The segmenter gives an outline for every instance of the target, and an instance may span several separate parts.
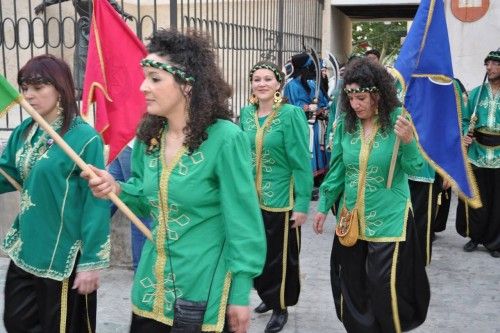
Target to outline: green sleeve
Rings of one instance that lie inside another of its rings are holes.
[[[337,99],[334,99],[331,103],[329,107],[328,124],[327,123],[326,136],[327,137],[325,138],[328,146],[329,142],[331,134],[333,124],[335,120],[336,114],[337,103]]]
[[[229,297],[229,304],[240,305],[248,305],[250,291],[254,277],[260,275],[263,267],[266,255],[266,242],[261,213],[258,202],[251,169],[251,153],[245,133],[238,130],[238,133],[228,139],[220,149],[215,168],[219,186],[221,210],[225,225],[227,253],[226,257],[228,268],[232,275],[232,282]]]
[[[459,106],[458,104],[459,110],[459,114],[456,116],[462,117],[461,121],[463,118],[464,113],[468,113],[468,105],[466,102],[466,98],[468,97],[464,97],[465,92],[462,92],[459,88],[457,83],[455,83],[456,88],[459,96]],[[468,131],[468,125],[470,121],[468,121],[467,124],[467,128],[464,129],[463,124],[464,126],[463,121],[460,125],[463,127],[461,129],[463,133]]]
[[[322,183],[319,190],[320,196],[317,210],[322,213],[327,214],[339,196],[343,193],[345,184],[345,165],[343,161],[343,153],[342,142],[344,123],[340,118],[334,132],[333,141],[329,170]]]
[[[247,116],[247,112],[248,108],[246,107],[242,107],[244,108],[240,109],[240,114],[238,126],[243,130],[243,124]]]
[[[307,124],[307,120],[303,111],[297,107],[293,107],[288,110],[287,124],[285,128],[284,141],[288,162],[292,171],[294,182],[295,206],[293,210],[298,212],[307,213],[309,208],[310,199],[313,186],[313,174],[310,159],[310,154],[308,146],[309,140],[309,128]]]
[[[85,179],[79,177],[79,185],[82,196],[81,238],[82,240],[81,255],[78,262],[77,271],[83,271],[104,268],[109,266],[110,254],[110,245],[109,241],[110,231],[110,215],[109,204],[107,200],[99,199],[94,197]],[[88,142],[80,155],[83,160],[101,169],[104,168],[104,163],[103,144],[99,136],[92,137]]]
[[[399,147],[397,159],[401,166],[404,172],[408,175],[415,175],[423,168],[424,164],[424,159],[418,147],[417,140],[416,142],[415,136],[410,142],[406,144],[400,141],[400,147]],[[393,128],[396,121],[397,121],[397,117],[403,113],[403,108],[399,108],[391,115],[392,119],[392,126]],[[406,118],[407,120],[412,121],[410,116],[407,113]],[[396,138],[397,141],[397,135]]]
[[[135,214],[141,217],[149,217],[150,207],[143,192],[143,183],[145,179],[144,175],[146,154],[146,147],[144,143],[136,139],[134,145],[132,152],[131,165],[131,177],[125,182],[120,182],[121,189],[120,198]]]
[[[14,130],[9,139],[6,145],[3,150],[2,154],[0,158],[0,168],[11,177],[15,180],[22,186],[22,181],[15,164],[15,159],[16,153],[18,149],[18,144],[22,131],[20,127],[19,127]],[[0,193],[3,193],[15,191],[17,189],[0,173]]]
[[[464,136],[468,134],[469,124],[470,126],[470,120],[473,112],[474,106],[476,103],[476,99],[478,98],[479,88],[476,88],[471,91],[468,101],[467,105],[463,108],[462,117],[462,132]]]
[[[424,165],[424,159],[420,152],[415,138],[413,138],[411,142],[407,144],[402,142],[398,154],[398,158],[400,163],[403,170],[406,174],[411,175],[416,174]]]

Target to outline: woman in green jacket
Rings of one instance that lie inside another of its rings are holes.
[[[145,242],[132,288],[133,315],[130,331],[135,333],[176,332],[220,332],[226,328],[239,333],[246,332],[250,320],[249,296],[253,278],[261,273],[265,255],[265,238],[251,171],[251,153],[246,135],[232,122],[228,102],[231,91],[216,65],[214,52],[208,40],[195,32],[185,34],[175,31],[158,30],[152,37],[148,46],[149,55],[142,61],[145,77],[141,87],[147,103],[147,113],[139,127],[132,155],[132,177],[125,183],[116,182],[106,171],[96,170],[99,176],[89,182],[96,196],[102,197],[113,190],[140,217],[152,215],[154,221],[152,227],[153,239]],[[190,321],[197,315],[201,316],[199,321]],[[183,317],[183,308],[191,318]],[[189,329],[185,325],[185,321],[192,322]],[[198,310],[185,309],[185,304]]]
[[[430,296],[429,286],[413,218],[407,174],[412,174],[422,167],[423,161],[418,149],[411,122],[402,115],[392,78],[385,68],[366,59],[359,59],[348,64],[344,76],[344,88],[341,96],[342,112],[334,133],[330,169],[320,189],[320,197],[313,227],[316,233],[323,233],[326,215],[336,200],[341,197],[338,217],[343,216],[342,211],[348,211],[357,218],[352,221],[359,226],[359,232],[354,235],[358,242],[350,247],[341,244],[338,235],[334,239],[331,260],[331,283],[337,314],[348,332],[401,332],[418,326],[425,320]],[[389,168],[396,138],[401,142],[398,152],[391,187],[387,187]]]
[[[26,118],[12,133],[0,159],[0,167],[21,186],[20,211],[2,243],[2,249],[10,256],[11,260],[6,276],[4,321],[7,332],[94,332],[96,321],[96,290],[99,285],[99,270],[109,266],[110,245],[109,232],[109,207],[106,201],[95,198],[84,180],[79,177],[79,168],[32,118]],[[80,117],[74,94],[74,87],[70,69],[64,61],[50,55],[42,55],[29,60],[18,73],[18,81],[23,97],[85,162],[104,167],[103,143],[98,133]],[[4,176],[0,175],[0,193],[10,192],[16,189]]]
[[[267,237],[267,257],[262,275],[255,279],[254,285],[263,302],[254,310],[260,314],[272,309],[273,313],[265,331],[267,333],[281,331],[287,320],[287,306],[294,306],[298,301],[300,290],[299,263],[300,241],[300,226],[306,222],[313,182],[308,145],[309,139],[307,120],[302,109],[286,103],[281,99],[280,90],[284,76],[276,65],[268,62],[259,62],[249,71],[252,90],[251,104],[241,110],[240,125],[248,137],[251,144],[253,159],[255,183]]]

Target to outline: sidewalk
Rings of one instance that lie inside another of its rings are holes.
[[[500,333],[500,259],[492,258],[481,246],[478,251],[471,253],[463,253],[462,246],[467,242],[456,233],[454,223],[455,219],[456,199],[452,204],[447,230],[438,234],[434,244],[432,262],[428,269],[428,273],[432,291],[430,308],[426,322],[413,332],[420,333]],[[313,233],[311,226],[312,213],[303,230],[301,259],[302,293],[298,305],[289,309],[289,320],[282,333],[303,333],[346,332],[336,317],[331,292],[329,278],[329,259],[333,234],[317,236]],[[97,316],[99,333],[127,333],[131,315],[130,298],[130,289],[132,278],[131,270],[120,268],[113,268],[104,272],[101,279],[102,285],[99,291],[98,312]],[[271,314],[253,315],[249,333],[262,333]],[[8,264],[8,259],[0,257],[0,288],[3,290],[6,269]],[[251,303],[253,307],[259,304],[258,296],[252,291]],[[333,218],[330,214],[327,224],[329,231],[333,229]],[[3,291],[0,295],[0,313],[3,313]],[[0,333],[6,332],[0,323]],[[312,211],[316,211],[314,201]]]

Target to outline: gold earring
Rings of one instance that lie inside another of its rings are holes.
[[[281,104],[283,99],[281,93],[278,91],[276,91],[274,95],[274,104],[279,105],[277,104]]]
[[[378,115],[379,111],[378,108],[376,108],[374,113],[376,114],[374,115]]]
[[[62,115],[64,110],[62,106],[61,105],[60,100],[61,102],[61,98],[59,96],[59,98],[56,105],[56,110],[57,110],[56,112],[58,116]]]
[[[257,105],[258,103],[258,98],[255,96],[256,95],[252,93],[248,100],[249,103],[253,105]]]

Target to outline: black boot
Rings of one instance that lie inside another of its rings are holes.
[[[478,245],[478,244],[471,240],[469,242],[465,244],[463,248],[465,252],[471,252],[476,250]]]
[[[273,333],[280,332],[283,328],[286,323],[288,318],[288,314],[287,309],[274,309],[271,317],[265,329],[265,333]]]
[[[261,314],[265,313],[271,309],[263,302],[261,302],[261,304],[257,306],[254,310],[255,313]]]
[[[496,250],[491,250],[493,251],[489,251],[491,256],[495,258],[500,258],[500,251]]]

